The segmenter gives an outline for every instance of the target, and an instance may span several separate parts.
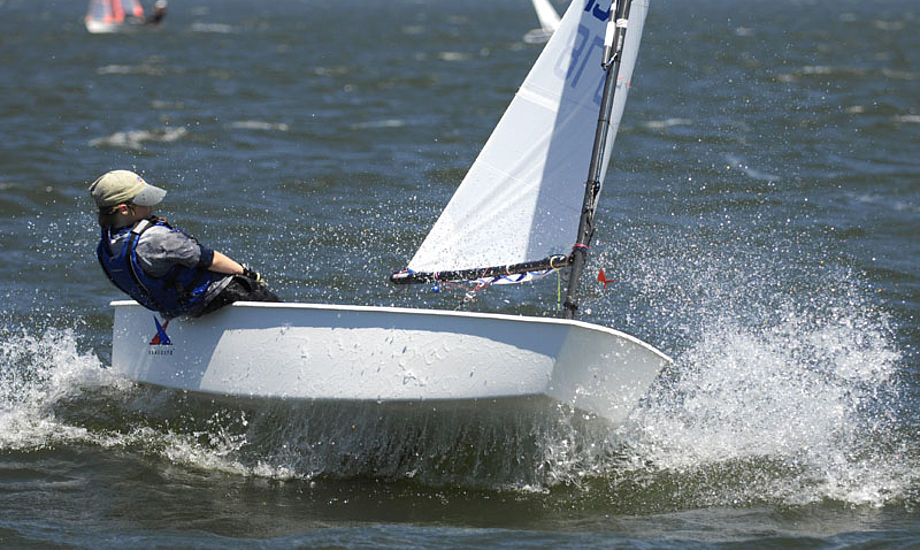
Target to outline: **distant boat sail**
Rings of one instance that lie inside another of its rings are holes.
[[[543,43],[547,41],[559,26],[561,22],[561,18],[553,7],[549,0],[532,0],[533,5],[540,23],[540,28],[528,31],[523,38],[525,42],[533,44]]]
[[[90,0],[87,13],[85,17],[85,24],[87,29],[91,34],[123,32],[131,29],[136,25],[144,21],[144,10],[139,0]]]

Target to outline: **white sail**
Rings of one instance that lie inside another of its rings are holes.
[[[604,75],[601,65],[604,35],[610,7],[610,1],[574,0],[554,33],[455,194],[409,264],[409,271],[432,272],[500,266],[538,260],[554,254],[568,255],[576,238],[600,104]],[[603,166],[605,171],[624,107],[648,7],[648,0],[633,0],[631,9]]]

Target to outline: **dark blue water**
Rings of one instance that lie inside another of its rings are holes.
[[[526,407],[499,419],[432,409],[219,402],[130,384],[108,374],[113,290],[94,263],[95,222],[86,186],[111,168],[132,168],[170,191],[160,213],[204,242],[258,268],[286,300],[450,308],[551,315],[557,300],[554,280],[523,288],[487,290],[469,301],[462,292],[394,289],[386,281],[390,272],[404,267],[476,155],[540,50],[521,39],[537,22],[529,1],[174,1],[163,28],[131,35],[91,36],[82,27],[82,2],[7,0],[0,8],[0,546],[11,548],[608,548],[911,548],[920,538],[920,155],[919,10],[914,1],[653,2],[604,197],[588,276],[604,268],[613,285],[588,284],[582,305],[585,319],[630,332],[676,358],[627,425],[614,430],[566,411]]]

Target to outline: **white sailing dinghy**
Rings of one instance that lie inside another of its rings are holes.
[[[533,5],[537,15],[540,24],[540,28],[530,30],[523,37],[524,42],[532,44],[536,44],[545,43],[552,35],[559,26],[561,22],[561,18],[552,5],[549,0],[532,0]]]
[[[144,22],[144,10],[139,0],[91,0],[84,20],[87,31],[94,34],[123,32],[135,29],[140,24]]]
[[[168,325],[133,301],[115,301],[112,368],[136,381],[189,391],[236,397],[390,403],[423,402],[462,402],[485,406],[546,398],[620,423],[636,405],[670,358],[638,339],[609,328],[575,320],[577,286],[592,234],[594,209],[623,108],[648,6],[647,0],[623,0],[612,8],[593,0],[575,0],[472,167],[406,270],[392,274],[393,283],[476,280],[484,284],[525,281],[560,268],[569,272],[565,319],[418,309],[286,303],[236,303],[198,320],[174,319]]]

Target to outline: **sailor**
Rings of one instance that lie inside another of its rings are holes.
[[[197,240],[152,214],[153,208],[167,195],[165,190],[147,183],[142,177],[128,170],[113,170],[99,177],[88,189],[99,210],[99,223],[102,235],[97,248],[98,261],[113,284],[145,307],[158,312],[167,319],[181,316],[198,317],[236,301],[281,301],[266,285],[260,274],[238,263],[224,254],[201,245]]]

